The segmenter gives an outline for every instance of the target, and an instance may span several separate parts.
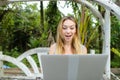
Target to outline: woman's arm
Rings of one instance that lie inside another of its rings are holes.
[[[56,47],[56,43],[55,43],[51,45],[49,50],[49,54],[55,54]]]
[[[87,49],[83,44],[82,48],[82,52],[83,54],[87,54]]]

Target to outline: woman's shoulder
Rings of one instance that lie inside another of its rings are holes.
[[[85,48],[85,45],[81,44],[81,48]]]
[[[83,45],[81,43],[82,53],[87,54],[87,48]]]
[[[51,45],[50,48],[55,48],[56,47],[56,43],[55,43]]]
[[[56,49],[56,43],[55,43],[51,45],[49,50],[49,54],[54,54]]]

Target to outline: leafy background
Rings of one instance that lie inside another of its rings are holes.
[[[43,6],[44,6],[43,1],[41,1],[40,4],[40,9],[38,8],[36,3],[32,4],[29,4],[25,2],[17,2],[6,5],[0,6],[0,50],[4,51],[3,52],[3,54],[9,55],[15,57],[17,57],[24,52],[32,48],[41,47],[48,47],[53,43],[55,42],[56,32],[57,26],[60,19],[65,15],[58,9],[59,1],[50,1],[45,9]],[[88,8],[83,5],[78,4],[70,1],[71,2],[67,1],[66,2],[65,6],[69,7],[72,6],[73,12],[68,14],[74,16],[78,22],[78,24],[80,28],[81,41],[87,48],[89,54],[90,49],[94,49],[96,52],[97,53],[101,53],[102,51],[102,44],[103,40],[102,39],[102,31],[101,26],[98,20],[92,13]],[[120,41],[119,43],[120,37],[120,22],[115,16],[111,14],[111,59],[111,67],[117,68],[120,67]],[[93,5],[98,8],[102,15],[105,11],[104,8],[94,3]],[[12,67],[16,67],[13,65],[8,63],[4,63]],[[27,64],[27,63],[25,60],[24,62]]]

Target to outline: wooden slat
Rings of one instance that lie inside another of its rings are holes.
[[[3,61],[7,61],[15,65],[21,69],[27,76],[33,76],[33,75],[30,71],[26,66],[27,65],[24,65],[21,61],[20,63],[17,59],[16,61],[16,58],[5,55],[0,55],[0,60]]]
[[[41,47],[37,48],[31,49],[25,52],[16,59],[19,61],[20,61],[24,59],[26,57],[30,55],[32,55],[38,53],[48,53],[49,49],[48,47],[44,47],[40,48]]]
[[[26,58],[30,64],[34,72],[34,74],[40,74],[39,70],[36,63],[31,56],[27,56]]]

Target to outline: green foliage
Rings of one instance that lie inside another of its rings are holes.
[[[39,47],[40,42],[39,39],[31,37],[29,42],[28,45],[31,49],[32,48]]]
[[[120,37],[120,21],[113,15],[111,15],[111,66],[114,67],[120,67],[120,41],[119,43]]]
[[[119,43],[120,37],[120,22],[116,17],[112,15],[111,18],[112,22],[111,20],[111,46],[119,50],[120,50],[120,41]]]
[[[16,47],[14,48],[9,51],[7,50],[2,53],[8,55],[9,55],[13,57],[18,57],[20,54],[19,49]]]
[[[78,24],[80,28],[80,32],[81,42],[83,44],[87,47],[89,53],[90,48],[91,49],[95,49],[98,53],[100,52],[99,49],[100,44],[99,46],[100,41],[101,41],[99,37],[101,34],[99,33],[99,29],[100,25],[98,19],[96,18],[95,17],[91,11],[83,4],[80,4],[70,1],[66,3],[69,5],[70,4],[72,6],[75,18],[77,19]],[[92,4],[96,7],[98,6],[96,4]]]
[[[117,49],[113,48],[111,49],[112,53],[115,53],[111,55],[112,59],[111,60],[111,67],[115,67],[119,68],[120,66],[120,53]],[[114,54],[115,54],[115,55],[114,56]],[[113,59],[113,57],[114,57],[114,58]]]
[[[112,47],[111,51],[116,54],[116,55],[120,57],[120,53],[117,49],[113,48]]]
[[[66,1],[66,5],[64,5],[68,7],[71,6],[73,10],[74,16],[76,18],[76,20],[77,18],[79,23],[80,19],[79,17],[81,16],[81,5],[73,1]],[[68,13],[70,14],[68,15],[73,15],[73,14]]]
[[[116,55],[114,55],[114,59],[111,60],[111,67],[114,68],[120,68],[120,57],[119,57]]]
[[[45,13],[46,14],[45,19],[48,24],[47,26],[49,27],[49,31],[51,31],[53,35],[54,39],[56,35],[57,24],[58,25],[60,18],[61,20],[61,15],[59,10],[58,9],[57,5],[57,1],[50,1],[47,7],[47,9]]]
[[[2,40],[0,44],[2,45],[4,51],[5,50],[10,50],[16,47],[18,48],[21,53],[29,49],[29,46],[27,45],[29,41],[31,34],[35,39],[37,35],[38,38],[40,34],[39,28],[40,22],[39,24],[40,18],[39,9],[38,11],[37,6],[36,4],[30,5],[29,5],[22,3],[17,3],[17,6],[15,2],[15,4],[11,4],[11,7],[8,7],[8,11],[7,12],[9,13],[6,13],[1,21],[1,25],[2,29],[1,27],[2,31],[1,29],[2,32],[0,33],[4,35],[0,35],[1,40]],[[23,4],[25,8],[22,7]],[[36,47],[38,47],[37,45]]]
[[[2,46],[0,46],[0,51],[2,51]]]

